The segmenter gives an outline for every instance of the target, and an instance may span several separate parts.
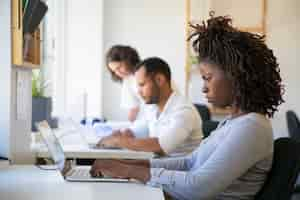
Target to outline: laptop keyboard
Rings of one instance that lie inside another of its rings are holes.
[[[88,169],[75,168],[77,169],[72,169],[71,174],[70,172],[70,177],[71,175],[74,179],[75,177],[82,178],[92,178],[91,174],[90,176],[90,170]]]
[[[73,179],[74,180],[99,180],[104,181],[123,182],[127,182],[130,180],[128,179],[122,179],[114,178],[107,176],[98,176],[94,177],[90,175],[90,168],[74,168],[69,172],[67,176],[69,179],[69,180]]]

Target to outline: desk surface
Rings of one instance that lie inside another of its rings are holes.
[[[149,159],[154,158],[155,154],[151,152],[147,152],[127,150],[109,149],[95,149],[89,148],[87,144],[83,142],[82,137],[78,134],[71,135],[67,135],[66,137],[58,137],[64,151],[65,157],[70,158],[94,158],[105,159],[109,158],[122,159]],[[46,145],[41,138],[38,133],[33,133],[32,136],[31,147],[31,152],[35,153],[36,157],[43,158],[49,158],[50,156],[48,149]],[[58,133],[54,133],[57,135]]]
[[[142,184],[134,183],[111,183],[97,182],[93,183],[75,182],[67,182],[61,177],[58,171],[42,170],[34,166],[10,166],[8,164],[0,166],[0,188],[1,200],[51,200],[58,199],[62,200],[66,199],[79,200],[97,200],[101,199],[118,200],[132,200],[136,199],[151,200],[162,200],[164,199],[162,190],[158,188],[154,188]]]
[[[80,145],[62,145],[64,152],[66,158],[83,158],[114,159],[149,159],[153,158],[156,154],[149,152],[145,152],[128,150],[108,149],[93,149]],[[35,153],[36,157],[43,158],[47,158],[51,157],[46,146],[41,146],[35,147],[34,148],[32,144],[31,148],[34,153]]]

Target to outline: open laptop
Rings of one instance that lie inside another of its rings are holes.
[[[112,132],[112,128],[110,128],[106,124],[105,128],[106,130],[102,129],[97,131],[103,131],[103,133],[96,133],[96,132],[93,127],[83,126],[81,124],[77,123],[72,119],[68,118],[63,120],[64,121],[62,127],[61,126],[62,131],[61,135],[65,135],[66,136],[72,134],[78,135],[82,140],[81,141],[88,147],[92,149],[121,149],[123,148],[115,147],[101,146],[97,146],[97,144],[103,136],[104,137],[110,135]],[[98,126],[98,130],[99,128],[101,126]]]
[[[128,179],[124,179],[104,177],[92,177],[90,174],[90,166],[76,166],[72,165],[71,161],[66,161],[64,153],[62,147],[54,133],[52,131],[47,122],[48,121],[43,121],[35,124],[48,148],[49,152],[53,159],[55,164],[57,165],[60,172],[64,179],[68,181],[85,182],[127,182],[130,180]]]

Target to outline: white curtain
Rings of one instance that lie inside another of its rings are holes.
[[[44,77],[49,78],[51,82],[50,86],[46,90],[46,95],[51,96],[53,100],[53,116],[68,116],[80,120],[84,115],[101,117],[102,113],[102,100],[101,96],[102,92],[102,67],[103,59],[102,42],[103,38],[102,27],[103,13],[102,15],[103,2],[96,0],[83,1],[79,0],[47,0],[49,8],[45,25],[45,34],[44,65],[43,69]]]

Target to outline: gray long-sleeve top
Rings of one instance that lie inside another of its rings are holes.
[[[243,199],[247,200],[252,199],[262,186],[270,169],[272,164],[273,148],[273,135],[270,122],[265,116],[255,113],[251,113],[232,119],[228,119],[221,123],[215,131],[206,139],[201,144],[192,154],[184,157],[161,159],[155,159],[151,161],[151,179],[147,184],[160,187],[176,199],[184,200],[239,199]]]

